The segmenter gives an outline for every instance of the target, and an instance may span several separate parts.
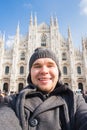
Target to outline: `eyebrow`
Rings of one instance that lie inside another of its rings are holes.
[[[42,63],[37,62],[39,63],[34,63],[32,66],[38,65]]]
[[[36,64],[35,62],[32,66],[38,65],[42,65],[41,62],[37,62]],[[48,61],[47,64],[54,65],[57,63]]]

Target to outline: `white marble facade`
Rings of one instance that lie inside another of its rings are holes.
[[[21,89],[27,85],[27,76],[29,72],[28,70],[29,66],[28,67],[29,59],[30,57],[35,48],[42,46],[45,47],[52,49],[56,54],[59,60],[59,64],[62,75],[61,80],[66,84],[70,86],[74,91],[78,89],[83,89],[85,92],[87,89],[87,38],[82,38],[82,49],[76,49],[74,46],[71,34],[70,28],[67,29],[67,38],[64,38],[60,32],[59,30],[59,26],[56,16],[55,18],[53,17],[50,18],[50,23],[49,25],[45,23],[44,22],[38,25],[37,21],[37,17],[31,15],[30,18],[30,20],[28,32],[25,36],[23,36],[20,34],[20,30],[19,23],[17,27],[15,37],[14,35],[13,39],[9,39],[11,43],[12,42],[13,42],[13,46],[9,49],[6,49],[5,46],[5,37],[2,33],[0,36],[0,87],[1,91],[4,91],[8,93],[11,91],[19,92]]]

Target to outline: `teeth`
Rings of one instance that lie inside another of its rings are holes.
[[[51,78],[41,78],[38,80],[49,80]]]

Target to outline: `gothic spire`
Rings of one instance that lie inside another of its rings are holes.
[[[57,28],[58,26],[58,24],[57,15],[54,20],[54,24]]]
[[[16,33],[16,42],[18,45],[20,37],[20,32],[19,21],[17,26]]]
[[[71,34],[70,27],[68,27],[68,38],[69,42],[72,42],[72,38]]]
[[[35,12],[34,23],[34,25],[37,25],[37,17]]]
[[[53,16],[51,16],[50,19],[50,25],[53,26],[54,25]]]
[[[31,12],[30,21],[30,25],[33,25],[33,17]]]
[[[16,31],[16,35],[19,35],[20,32],[19,21],[17,27]]]

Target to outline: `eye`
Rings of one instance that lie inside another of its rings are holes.
[[[49,68],[54,66],[52,65],[48,65]]]
[[[34,64],[33,67],[36,68],[41,68],[41,65],[39,64]]]
[[[55,67],[55,64],[51,63],[46,66],[50,67],[48,68]]]

